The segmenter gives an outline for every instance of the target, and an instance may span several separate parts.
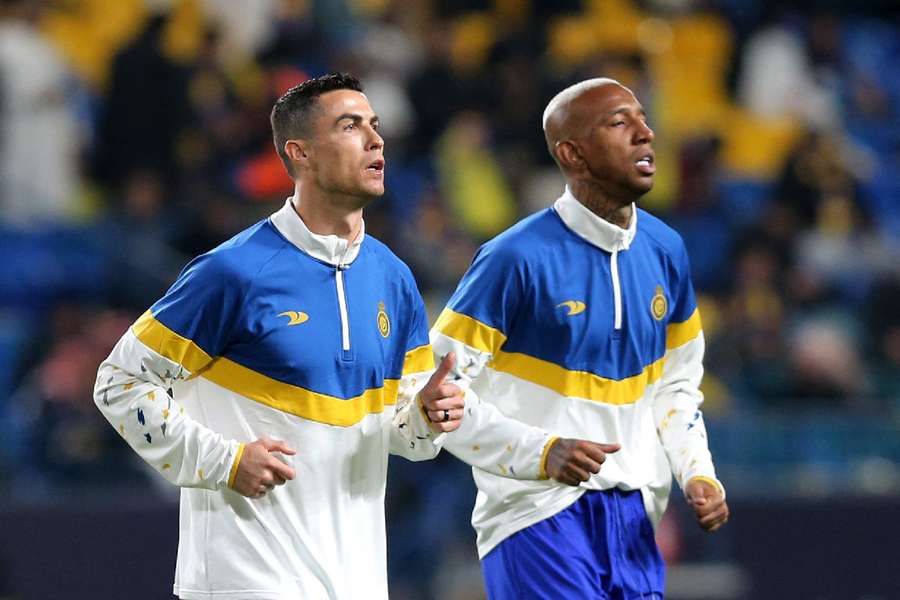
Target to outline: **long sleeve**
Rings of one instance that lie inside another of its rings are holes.
[[[530,480],[547,479],[544,464],[549,443],[556,439],[542,429],[528,425],[505,415],[493,405],[479,397],[471,387],[473,381],[479,377],[491,357],[491,353],[479,350],[441,332],[440,327],[455,317],[451,312],[445,311],[431,332],[432,346],[436,354],[441,357],[452,350],[457,356],[456,368],[452,376],[455,384],[465,390],[465,414],[459,429],[448,435],[443,446],[456,457],[473,466],[496,475],[517,479]]]
[[[406,353],[404,360],[403,374],[400,381],[397,404],[391,426],[390,439],[390,452],[414,461],[433,459],[439,452],[441,446],[434,443],[438,436],[430,428],[417,399],[417,394],[424,386],[434,371],[434,363],[431,345],[425,344]]]
[[[405,345],[406,351],[403,357],[397,402],[390,432],[390,453],[402,456],[410,460],[416,461],[432,459],[440,452],[440,445],[435,443],[439,435],[432,431],[417,398],[418,393],[425,385],[435,370],[433,355],[428,339],[428,329],[424,302],[414,283],[411,282],[407,294],[407,304],[410,310],[410,317],[406,328]]]
[[[654,403],[654,418],[661,443],[666,452],[671,468],[682,489],[691,478],[701,477],[713,480],[724,492],[724,486],[717,480],[711,454],[708,448],[707,434],[700,406],[703,399],[699,386],[703,374],[702,359],[704,351],[704,339],[701,331],[696,337],[680,346],[667,351],[663,375]]]
[[[176,401],[178,387],[212,363],[229,341],[235,315],[244,293],[240,279],[224,260],[208,254],[197,258],[188,265],[167,293],[131,326],[99,368],[94,394],[95,403],[103,415],[137,453],[169,481],[179,486],[218,489],[232,482],[243,447],[236,441],[226,439],[190,417]]]
[[[660,441],[665,451],[674,476],[683,490],[690,479],[698,477],[707,479],[714,483],[724,492],[724,485],[717,479],[711,454],[708,448],[707,434],[700,406],[704,398],[699,388],[703,375],[703,360],[705,345],[700,316],[689,275],[687,256],[684,252],[680,258],[680,276],[671,317],[666,328],[666,351],[663,372],[653,405],[653,415]]]
[[[109,356],[100,366],[94,392],[95,403],[103,415],[125,440],[142,458],[171,483],[185,487],[199,487],[214,490],[227,485],[242,447],[238,442],[226,439],[192,419],[172,397],[172,386],[192,375],[184,366],[159,354],[139,339],[133,331],[145,331],[152,317],[148,312],[118,342]]]

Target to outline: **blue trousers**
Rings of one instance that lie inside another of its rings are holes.
[[[612,490],[588,491],[575,503],[559,513],[517,532],[504,540],[482,559],[482,568],[488,600],[659,600],[663,598],[664,584],[664,564],[655,542],[654,532],[646,514],[640,492]]]

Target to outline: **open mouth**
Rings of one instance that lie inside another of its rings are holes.
[[[385,165],[385,161],[383,158],[379,158],[368,165],[366,169],[367,171],[375,173],[383,173]]]
[[[646,175],[650,175],[654,174],[656,169],[655,164],[655,158],[654,153],[650,152],[639,157],[635,164],[640,172]]]

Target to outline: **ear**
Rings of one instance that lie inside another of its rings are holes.
[[[285,142],[284,149],[285,153],[291,161],[292,163],[296,163],[304,166],[309,160],[310,148],[309,144],[304,140],[300,139],[290,139]]]
[[[559,142],[556,146],[556,157],[561,166],[573,170],[578,170],[584,167],[585,162],[580,149],[575,142],[568,140]]]

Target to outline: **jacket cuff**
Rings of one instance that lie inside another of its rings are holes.
[[[547,480],[549,477],[546,471],[546,465],[550,449],[559,440],[559,436],[551,436],[546,443],[542,451],[539,469],[539,480]]]
[[[235,480],[239,466],[245,447],[245,443],[240,443],[237,448],[229,473],[227,483],[227,487],[233,489]]]
[[[726,492],[724,487],[722,483],[718,480],[714,478],[709,477],[700,475],[695,475],[697,476],[693,476],[686,482],[685,487],[693,480],[703,481],[712,485],[718,489],[721,493],[724,500],[726,496]]]

